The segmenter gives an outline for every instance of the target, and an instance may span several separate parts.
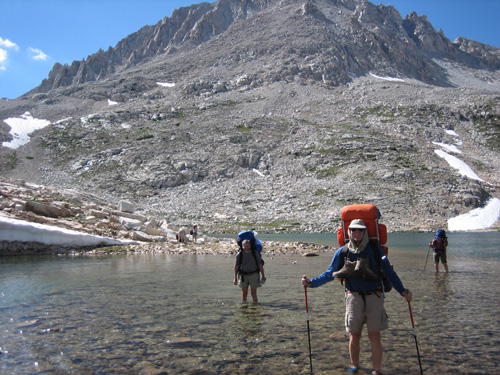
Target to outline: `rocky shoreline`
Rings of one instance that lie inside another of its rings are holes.
[[[121,246],[110,246],[97,248],[93,247],[69,247],[49,245],[31,242],[8,242],[4,241],[0,242],[0,255],[70,255],[74,256],[95,255],[140,254],[150,253],[155,254],[198,255],[221,255],[230,256],[235,255],[238,250],[235,241],[211,238],[209,242],[174,243],[170,242],[144,243]],[[266,257],[270,257],[288,254],[298,254],[304,256],[313,256],[331,250],[328,246],[299,242],[289,242],[263,241],[264,250],[262,254]]]
[[[115,205],[90,194],[48,186],[37,185],[17,180],[10,180],[0,177],[0,215],[11,218],[41,224],[45,224],[90,234],[124,240],[134,240],[133,244],[119,246],[87,247],[63,246],[38,242],[6,241],[0,239],[0,255],[32,255],[36,254],[73,255],[133,254],[148,253],[235,255],[238,249],[235,240],[216,238],[201,234],[196,242],[187,234],[187,242],[179,243],[176,238],[176,234],[180,228],[169,225],[166,221],[135,212],[133,204],[123,201]],[[263,243],[265,256],[288,254],[310,255],[328,250],[327,246],[299,242],[289,243],[269,241]]]
[[[227,239],[223,240],[211,238],[210,242],[179,244],[164,243],[133,245],[126,246],[128,252],[141,253],[165,253],[184,254],[235,255],[238,250],[238,247],[235,241]],[[291,242],[263,241],[263,256],[269,257],[287,254],[299,254],[305,256],[313,256],[316,254],[330,250],[329,246],[300,242]]]

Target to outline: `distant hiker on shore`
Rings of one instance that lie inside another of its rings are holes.
[[[178,242],[185,243],[186,241],[186,237],[187,231],[185,227],[181,228],[176,236]]]
[[[196,224],[195,224],[190,231],[190,233],[192,236],[193,242],[197,242],[198,230],[198,228]]]
[[[448,242],[445,230],[439,229],[441,230],[437,230],[434,239],[428,245],[433,248],[434,252],[433,257],[434,255],[434,263],[435,273],[439,272],[439,262],[440,260],[446,272],[449,272],[447,261],[447,257],[446,253]]]
[[[366,322],[372,354],[373,375],[382,375],[381,371],[383,351],[381,340],[381,331],[388,328],[388,318],[384,305],[384,290],[382,277],[386,277],[392,286],[409,302],[412,298],[412,293],[404,287],[385,254],[378,244],[370,243],[367,227],[362,219],[353,219],[348,227],[349,242],[336,251],[329,267],[325,272],[311,280],[304,276],[301,281],[302,286],[315,288],[333,280],[337,277],[344,279],[346,294],[346,305],[345,324],[346,330],[350,335],[349,350],[352,367],[348,369],[348,373],[357,373],[360,369],[360,341],[363,327]],[[347,251],[342,250],[347,246]]]
[[[247,301],[248,292],[248,288],[250,285],[252,299],[254,303],[258,303],[257,288],[261,287],[266,280],[262,259],[255,249],[252,248],[251,241],[247,239],[242,241],[240,250],[237,254],[234,269],[234,285],[238,285],[242,290],[242,301]]]

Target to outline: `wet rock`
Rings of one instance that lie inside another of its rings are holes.
[[[31,327],[37,324],[39,320],[38,319],[35,319],[27,321],[17,324],[16,327],[18,328],[22,328]]]

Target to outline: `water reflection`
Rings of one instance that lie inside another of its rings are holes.
[[[260,305],[253,303],[242,303],[235,308],[235,320],[233,328],[234,333],[238,340],[247,345],[256,345],[262,337],[261,326],[264,323]]]
[[[449,273],[447,272],[436,272],[434,278],[434,289],[435,296],[438,300],[445,301],[448,299],[448,295],[449,293],[448,288],[448,284],[449,278],[448,280]]]

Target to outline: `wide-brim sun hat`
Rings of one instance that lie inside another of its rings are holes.
[[[366,229],[366,226],[363,220],[361,219],[356,219],[352,220],[348,228],[351,229]]]

